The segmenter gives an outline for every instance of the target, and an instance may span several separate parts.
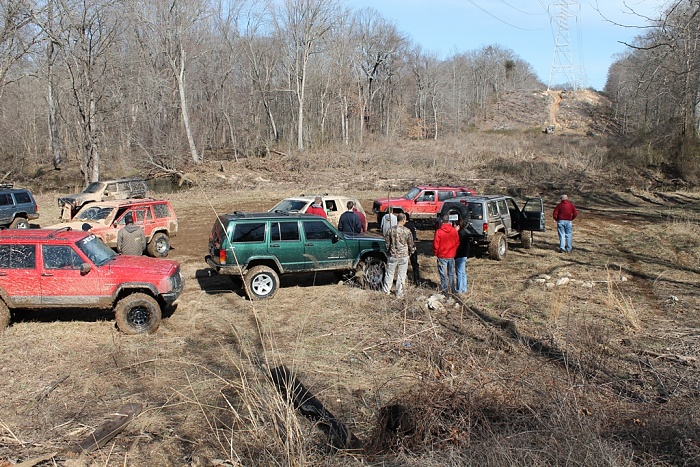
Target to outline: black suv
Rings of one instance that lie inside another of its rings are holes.
[[[29,228],[29,220],[33,220],[39,218],[38,207],[31,193],[28,189],[18,188],[13,188],[13,184],[0,184],[0,227],[7,227],[21,229]]]
[[[503,195],[480,195],[452,198],[444,203],[438,217],[448,214],[453,223],[463,218],[468,220],[468,230],[473,241],[477,246],[487,248],[490,259],[503,260],[506,255],[508,247],[507,238],[520,239],[522,247],[526,249],[532,248],[534,241],[533,231],[545,232],[545,214],[542,198],[529,198],[521,209],[512,197]]]
[[[341,233],[325,219],[311,214],[283,213],[236,213],[219,216],[215,221],[209,239],[209,254],[204,259],[217,273],[242,277],[246,294],[252,300],[272,298],[279,288],[279,276],[283,274],[325,271],[336,271],[341,274],[354,273],[362,285],[376,289],[380,288],[387,256],[384,238],[373,233],[355,234]]]

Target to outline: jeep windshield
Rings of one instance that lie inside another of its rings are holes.
[[[94,235],[90,235],[77,242],[77,247],[97,266],[101,266],[107,263],[117,255],[114,251]]]
[[[306,207],[309,201],[301,200],[289,199],[285,199],[280,202],[269,211],[270,212],[280,211],[283,212],[299,212]]]
[[[402,197],[409,200],[412,200],[416,198],[422,190],[416,187],[413,187]]]
[[[102,184],[98,182],[91,182],[83,191],[83,193],[95,193],[99,191],[100,191]]]
[[[92,206],[82,210],[75,216],[74,220],[85,221],[99,221],[108,218],[114,209],[114,207],[104,207]]]

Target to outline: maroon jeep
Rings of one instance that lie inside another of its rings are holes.
[[[154,333],[160,324],[162,307],[172,304],[183,290],[184,281],[177,261],[156,258],[118,255],[92,233],[64,228],[56,230],[38,229],[16,230],[0,230],[0,330],[6,328],[11,319],[11,311],[15,314],[24,309],[69,308],[92,309],[114,309],[116,322],[119,329],[126,334]]]
[[[443,202],[448,199],[460,196],[474,195],[475,191],[473,189],[461,186],[441,186],[422,185],[411,188],[403,197],[382,198],[374,200],[372,211],[376,214],[378,223],[381,224],[382,217],[391,209],[392,212],[401,212],[408,213],[412,219],[421,219],[433,221],[436,215],[441,209]]]

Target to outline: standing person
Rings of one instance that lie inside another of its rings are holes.
[[[455,284],[454,271],[456,250],[459,246],[459,234],[452,224],[450,223],[448,214],[444,214],[441,218],[441,224],[435,234],[433,242],[433,250],[434,254],[437,258],[438,269],[441,285],[440,289],[442,293],[452,292]]]
[[[327,220],[327,214],[323,206],[322,197],[316,196],[312,204],[307,208],[306,213],[311,214],[317,215]]]
[[[557,224],[557,228],[560,246],[559,247],[559,252],[571,252],[573,247],[572,238],[572,234],[573,230],[572,225],[573,221],[578,217],[578,212],[574,204],[570,202],[567,195],[563,194],[560,202],[555,208],[553,212],[553,217]]]
[[[361,211],[356,208],[355,202],[352,210],[360,219],[360,220],[362,227],[361,233],[366,232],[368,227],[367,219],[365,214]]]
[[[413,252],[410,256],[410,260],[412,269],[413,281],[415,285],[419,285],[421,281],[419,271],[419,264],[417,254],[417,246]],[[406,220],[405,227],[408,228],[412,235],[413,240],[415,245],[417,245],[417,231],[414,222],[410,218],[409,214],[405,212]]]
[[[397,225],[397,217],[393,210],[390,212],[388,212],[383,216],[380,227],[383,235],[386,236],[390,228]]]
[[[347,210],[340,216],[338,224],[338,228],[341,232],[350,233],[358,233],[358,234],[362,232],[362,225],[361,221],[359,217],[353,210],[355,203],[352,201],[347,201]]]
[[[383,284],[383,292],[389,295],[393,281],[395,272],[397,276],[396,283],[396,293],[397,297],[402,297],[408,267],[409,257],[415,250],[412,233],[405,227],[406,219],[406,215],[400,212],[397,216],[397,225],[391,227],[385,237],[388,259]]]
[[[464,219],[460,219],[458,232],[459,240],[459,245],[456,251],[455,257],[456,293],[466,293],[468,288],[466,265],[469,253],[470,239],[468,232],[468,221]]]
[[[139,226],[134,224],[132,212],[125,215],[125,227],[119,230],[117,236],[117,251],[125,255],[138,256],[142,255],[147,243],[143,229]]]

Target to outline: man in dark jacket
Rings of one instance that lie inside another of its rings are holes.
[[[578,212],[574,204],[568,200],[568,196],[565,194],[561,196],[561,201],[555,208],[553,212],[553,217],[557,224],[557,229],[560,243],[559,252],[572,252],[572,221],[577,218]]]
[[[362,225],[361,221],[359,217],[353,210],[355,203],[352,201],[347,201],[347,210],[340,216],[338,224],[338,230],[345,233],[354,233],[358,234],[362,232]]]
[[[117,251],[125,255],[139,256],[142,255],[146,247],[146,240],[144,232],[142,228],[134,224],[132,213],[127,213],[125,217],[125,227],[119,230],[117,237]]]
[[[417,249],[414,249],[413,253],[410,256],[410,260],[412,269],[413,281],[415,285],[419,285],[421,282],[419,269],[419,265]],[[409,213],[405,213],[406,220],[405,227],[411,232],[413,239],[414,243],[417,247],[417,230],[414,222],[410,218]]]

